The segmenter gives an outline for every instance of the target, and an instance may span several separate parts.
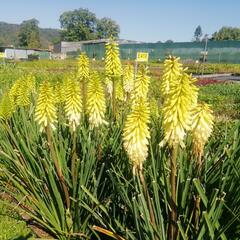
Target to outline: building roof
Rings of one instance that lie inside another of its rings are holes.
[[[64,46],[72,45],[73,47],[73,45],[90,44],[95,44],[106,43],[110,41],[110,39],[96,39],[94,40],[78,41],[61,41],[61,45]],[[120,43],[118,44],[137,44],[142,43],[144,42],[129,40],[123,39],[119,39],[116,41]]]
[[[2,50],[8,49],[23,50],[32,50],[37,51],[52,52],[48,49],[44,49],[36,48],[29,48],[21,47],[7,46],[0,46],[0,49],[4,49]]]
[[[95,40],[78,41],[61,41],[61,45],[70,45],[85,44],[91,44],[102,43],[106,43],[110,40],[108,39],[97,39]]]

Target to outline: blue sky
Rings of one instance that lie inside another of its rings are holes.
[[[95,13],[98,18],[106,16],[111,18],[117,21],[121,28],[120,38],[151,42],[155,42],[159,40],[164,41],[171,39],[175,41],[191,41],[195,28],[200,24],[204,33],[210,34],[216,31],[222,26],[227,26],[240,27],[240,0],[201,0],[197,1],[193,0],[106,0],[0,0],[1,11],[0,16],[0,21],[15,23],[20,23],[24,20],[29,19],[34,17],[40,21],[40,27],[45,27],[60,28],[58,18],[64,11],[71,10],[82,7],[86,8]]]

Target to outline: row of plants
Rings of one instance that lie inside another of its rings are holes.
[[[160,82],[150,79],[147,65],[139,65],[137,72],[130,63],[122,67],[117,43],[111,40],[106,46],[105,71],[94,71],[90,69],[88,59],[85,54],[80,55],[76,71],[65,74],[28,73],[19,75],[16,81],[5,81],[0,104],[1,125],[0,130],[0,154],[1,172],[0,176],[1,190],[12,199],[9,203],[29,216],[32,222],[57,239],[155,239],[238,239],[240,231],[240,199],[239,188],[240,148],[239,121],[213,126],[214,117],[210,106],[197,98],[199,90],[194,79],[183,66],[178,58],[171,56],[165,60],[163,74]]]
[[[225,83],[211,84],[205,85],[200,88],[200,91],[199,98],[207,103],[212,105],[213,106],[217,122],[218,121],[231,121],[238,120],[240,117],[240,85],[237,83],[229,83]]]
[[[240,68],[239,64],[234,64],[216,63],[186,63],[185,66],[188,67],[188,71],[194,74],[206,74],[225,73],[231,73],[237,75],[239,75],[240,73]]]

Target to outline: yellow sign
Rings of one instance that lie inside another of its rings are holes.
[[[5,53],[4,52],[0,52],[0,58],[4,58],[5,57]]]
[[[146,52],[137,52],[137,57],[136,61],[139,62],[148,62],[148,58],[149,54]]]

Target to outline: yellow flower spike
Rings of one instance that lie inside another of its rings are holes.
[[[86,54],[87,53],[83,53],[79,56],[78,63],[78,67],[77,78],[79,79],[81,86],[82,104],[83,111],[84,113],[86,112],[87,90],[87,84],[89,80],[89,60]]]
[[[35,76],[31,74],[29,74],[21,77],[15,82],[10,90],[9,95],[12,101],[18,106],[28,106],[30,103],[30,99],[31,93],[34,93],[35,91]]]
[[[105,77],[105,82],[107,90],[108,95],[109,93],[110,98],[112,98],[113,88],[113,83],[110,79],[109,77]]]
[[[56,108],[54,104],[55,102],[54,96],[53,89],[49,82],[45,81],[40,85],[39,89],[39,93],[36,106],[35,113],[35,119],[38,123],[40,126],[40,131],[42,131],[48,126],[52,128],[52,129],[56,129],[54,125],[57,121]]]
[[[132,97],[133,99],[142,98],[147,98],[148,90],[149,89],[150,77],[148,75],[148,68],[146,66],[142,65],[140,65],[138,71],[134,85],[133,93]]]
[[[98,127],[103,124],[107,124],[107,123],[104,118],[105,116],[104,117],[106,110],[106,105],[104,91],[99,75],[97,72],[93,72],[93,73],[90,78],[88,89],[87,100],[87,110],[89,117],[89,122],[92,128],[97,127]]]
[[[77,126],[79,126],[81,118],[82,110],[82,103],[80,87],[79,82],[73,77],[75,76],[71,76],[70,78],[66,80],[65,99],[65,110],[67,117],[68,118],[70,127],[73,132],[76,131]]]
[[[19,94],[19,90],[22,84],[22,79],[20,78],[16,80],[12,86],[9,92],[9,96],[14,103],[15,103],[17,98]]]
[[[177,58],[173,56],[169,56],[164,62],[164,68],[163,75],[160,87],[161,92],[164,97],[168,94],[171,88],[171,85],[181,76],[183,69],[182,65],[180,62],[180,58]]]
[[[18,94],[16,98],[16,102],[17,106],[26,106],[30,105],[30,98],[31,92],[28,86],[27,87],[27,82],[25,81],[23,81],[19,87],[18,92]]]
[[[64,102],[65,100],[65,88],[63,83],[57,82],[54,88],[55,102],[56,104],[60,104]]]
[[[123,132],[123,144],[129,158],[133,165],[133,174],[135,175],[137,169],[142,170],[142,166],[148,155],[148,146],[150,137],[150,133],[149,129],[148,124],[150,120],[150,112],[149,107],[145,99],[139,98],[135,103],[132,108],[131,113],[127,117],[127,118]]]
[[[203,154],[204,146],[207,142],[213,130],[213,120],[214,118],[212,114],[212,110],[210,108],[208,104],[202,103],[204,104],[198,104],[193,110],[193,115],[192,128],[193,146],[193,150],[196,156],[200,156],[200,158]]]
[[[80,81],[89,79],[89,60],[86,54],[87,53],[84,53],[80,54],[80,55],[78,59],[78,66],[77,64],[78,69],[77,76]]]
[[[166,142],[171,147],[175,147],[179,145],[184,148],[184,140],[186,133],[186,131],[190,130],[191,125],[192,121],[192,116],[191,111],[193,107],[196,103],[198,94],[198,89],[193,83],[192,77],[183,72],[181,76],[173,82],[168,94],[164,102],[162,111],[163,113],[163,122],[164,134],[165,136],[163,140],[160,144],[162,147]]]
[[[14,103],[10,97],[9,94],[9,92],[5,92],[2,97],[0,103],[0,119],[7,120],[11,117],[13,113],[15,108],[14,107]]]
[[[190,89],[190,90],[192,93],[190,97],[192,106],[192,108],[195,107],[198,101],[198,92],[199,88],[195,85],[195,83],[197,80],[196,78],[192,77],[192,74],[187,74],[186,72],[187,68],[185,68],[184,70],[183,68],[182,78],[184,82],[185,80],[185,86]]]
[[[31,73],[27,75],[26,78],[26,84],[28,89],[30,93],[34,93],[36,90],[36,80],[35,76]]]
[[[105,73],[107,77],[120,77],[122,74],[122,69],[120,57],[119,48],[118,43],[112,40],[111,40],[106,44],[105,63]]]
[[[129,65],[126,65],[124,69],[123,80],[123,87],[126,95],[130,95],[131,91],[132,92],[134,85],[134,67],[132,65],[128,64]]]
[[[120,78],[122,74],[122,69],[120,57],[119,48],[118,43],[112,40],[112,39],[106,44],[105,59],[105,77],[106,75],[107,79],[110,79],[112,83],[112,87],[110,84],[108,84],[109,90],[112,90],[110,95],[112,104],[111,103],[112,109],[112,113],[115,120],[117,113],[116,94],[116,85]]]

